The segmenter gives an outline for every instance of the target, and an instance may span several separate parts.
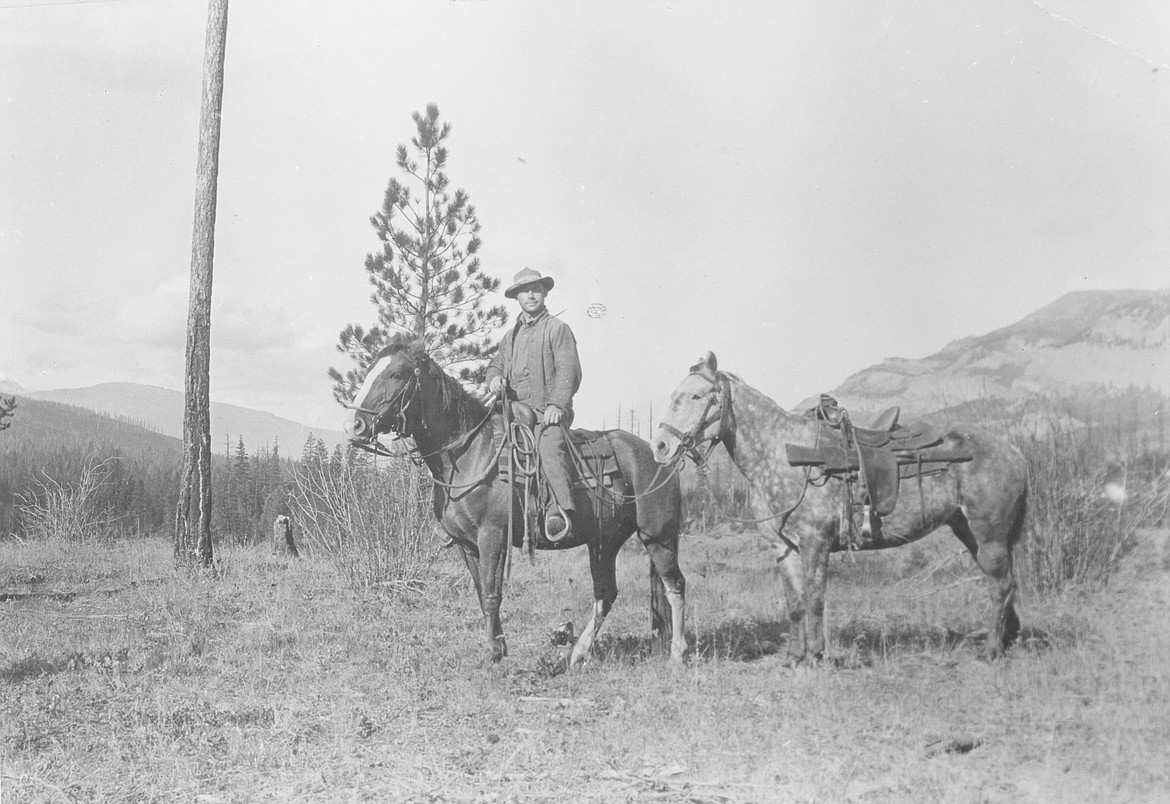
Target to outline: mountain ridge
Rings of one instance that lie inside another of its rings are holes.
[[[1043,396],[1091,392],[1105,394],[1131,386],[1170,396],[1170,290],[1148,290],[1078,291],[1068,293],[1016,322],[983,335],[964,337],[951,342],[935,353],[922,358],[888,358],[851,375],[830,393],[852,411],[871,413],[898,404],[909,415],[920,415],[990,397],[1012,403]],[[813,397],[800,404],[802,410],[816,403]]]
[[[159,386],[125,382],[109,382],[83,388],[71,388],[22,393],[25,397],[57,402],[130,420],[158,433],[181,439],[183,435],[184,394]],[[323,440],[330,449],[346,441],[346,435],[339,430],[311,427],[262,411],[212,400],[210,405],[212,450],[232,452],[241,437],[249,450],[278,444],[285,454],[298,454],[310,435]]]
[[[1154,290],[1095,290],[1070,292],[1016,322],[987,333],[954,340],[935,353],[921,358],[891,357],[850,375],[830,393],[861,418],[898,404],[909,417],[992,399],[1014,404],[1039,397],[1089,393],[1104,397],[1127,388],[1142,388],[1170,397],[1170,289]],[[112,381],[89,387],[32,392],[16,391],[20,396],[64,403],[126,419],[162,434],[182,439],[183,393],[158,386]],[[298,454],[311,433],[330,448],[347,440],[340,430],[314,428],[261,411],[225,403],[211,402],[213,449],[231,452],[240,436],[249,450],[278,443],[285,454]],[[815,404],[815,396],[801,403],[801,411]]]

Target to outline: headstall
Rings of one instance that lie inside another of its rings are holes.
[[[690,432],[685,433],[665,422],[660,423],[660,428],[679,439],[684,454],[689,455],[699,469],[704,468],[713,450],[726,435],[730,405],[730,383],[726,378],[717,376],[708,395],[706,406]],[[720,423],[719,432],[709,440],[709,445],[705,454],[699,454],[699,447],[708,439],[701,437],[707,427],[716,422]],[[709,415],[717,404],[719,409],[716,415]]]
[[[420,368],[415,366],[412,377],[395,396],[391,398],[385,407],[380,411],[351,404],[348,408],[373,417],[371,442],[352,442],[359,448],[377,455],[394,456],[378,443],[377,437],[380,422],[387,417],[397,405],[397,409],[392,421],[387,423],[387,429],[395,435],[396,439],[405,438],[406,417],[418,394],[420,386]]]

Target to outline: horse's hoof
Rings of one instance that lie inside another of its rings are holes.
[[[498,637],[493,643],[490,648],[489,655],[490,661],[494,664],[499,664],[508,654],[507,646],[503,637]]]

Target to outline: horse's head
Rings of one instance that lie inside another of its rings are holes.
[[[705,443],[710,444],[707,454],[722,440],[730,449],[734,444],[735,430],[729,379],[727,375],[718,371],[717,358],[709,351],[698,363],[691,367],[690,372],[674,392],[666,416],[660,424],[660,431],[652,441],[654,456],[659,463],[667,463],[677,459],[680,452],[689,454],[698,465],[705,461],[706,455],[699,455],[698,448]]]
[[[378,355],[369,368],[363,383],[349,407],[353,410],[351,429],[351,441],[360,445],[369,445],[375,442],[378,435],[389,432],[401,435],[410,435],[418,418],[417,399],[422,381],[422,364],[427,358],[421,341],[396,334]]]

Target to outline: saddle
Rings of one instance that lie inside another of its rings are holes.
[[[616,483],[620,483],[622,477],[612,445],[605,432],[585,429],[569,429],[571,450],[580,461],[571,461],[570,476],[573,480],[573,493],[595,490],[600,487],[612,489]],[[511,401],[511,424],[527,433],[525,440],[532,445],[536,444],[537,418],[531,407],[523,402]],[[511,447],[499,449],[499,469],[498,477],[501,482],[509,483],[515,481],[513,467],[519,461],[521,466],[527,465],[524,455],[516,453],[519,448],[514,442]],[[505,435],[504,427],[495,427],[495,445],[499,448]],[[538,481],[538,486],[543,486],[543,476]]]
[[[816,447],[788,443],[785,447],[789,464],[795,467],[811,466],[820,468],[825,474],[843,480],[847,488],[847,506],[854,498],[865,510],[865,525],[870,526],[871,513],[879,518],[876,526],[880,531],[880,518],[892,513],[897,505],[901,480],[945,472],[951,464],[972,460],[975,456],[970,450],[942,448],[943,433],[926,422],[899,423],[900,408],[892,407],[881,414],[870,427],[854,427],[847,411],[828,395],[822,395],[819,404],[805,413],[807,417],[821,421]]]

